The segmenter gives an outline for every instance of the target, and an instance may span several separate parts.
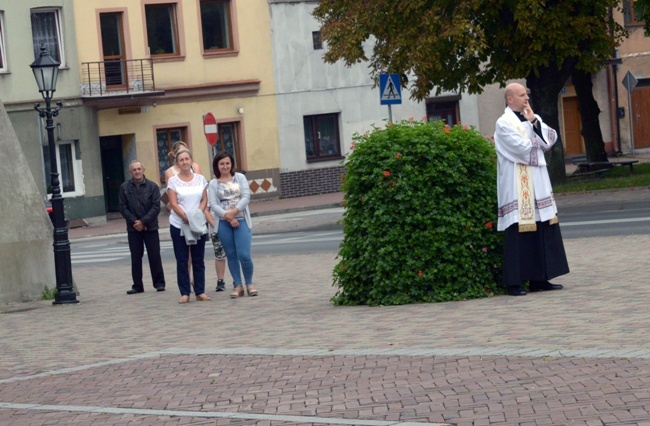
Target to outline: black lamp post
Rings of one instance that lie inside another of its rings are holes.
[[[50,57],[46,49],[42,44],[40,55],[30,66],[32,69],[40,92],[45,101],[45,109],[39,108],[41,103],[36,103],[34,107],[39,113],[40,117],[45,117],[50,159],[52,195],[51,199],[54,221],[53,244],[56,280],[56,292],[53,304],[67,304],[78,303],[73,287],[70,245],[68,237],[68,229],[64,214],[64,204],[60,186],[54,137],[54,130],[53,117],[57,116],[62,106],[62,102],[57,102],[57,108],[51,108],[51,100],[56,88],[59,67],[59,63]]]

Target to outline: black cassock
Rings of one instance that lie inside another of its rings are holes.
[[[570,272],[564,248],[559,224],[550,225],[546,222],[537,222],[537,231],[519,233],[518,222],[510,226],[505,230],[505,238],[503,272],[503,285],[508,286],[519,286],[525,281],[546,281]]]

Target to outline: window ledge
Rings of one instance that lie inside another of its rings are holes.
[[[238,56],[239,52],[238,50],[233,50],[229,51],[204,51],[202,56],[206,59],[218,58],[225,57],[234,57]]]
[[[345,159],[345,157],[343,156],[338,156],[336,157],[332,157],[308,159],[307,160],[308,163],[313,163],[331,161],[340,161]]]
[[[150,57],[154,63],[172,62],[176,62],[185,61],[185,56],[183,55],[179,55],[181,56],[152,56]]]

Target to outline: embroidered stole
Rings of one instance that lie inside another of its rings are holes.
[[[515,178],[518,204],[519,222],[518,221],[519,232],[534,232],[537,230],[535,218],[535,201],[532,170],[531,166],[525,164],[517,163],[515,166]],[[514,114],[505,114],[512,125],[514,126],[518,133],[524,137],[528,137],[525,129],[518,117]]]

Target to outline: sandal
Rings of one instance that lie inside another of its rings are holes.
[[[258,295],[258,291],[251,285],[247,285],[247,290],[249,298],[250,297],[256,296]]]
[[[179,300],[179,302],[177,303],[182,304],[189,303],[190,300],[188,295],[183,295]]]
[[[197,295],[196,296],[196,300],[199,301],[210,301],[212,300],[210,296],[209,296],[204,293],[203,294]]]
[[[234,299],[239,297],[243,297],[245,295],[244,292],[243,286],[239,286],[235,288],[235,291],[230,294],[230,298]]]

